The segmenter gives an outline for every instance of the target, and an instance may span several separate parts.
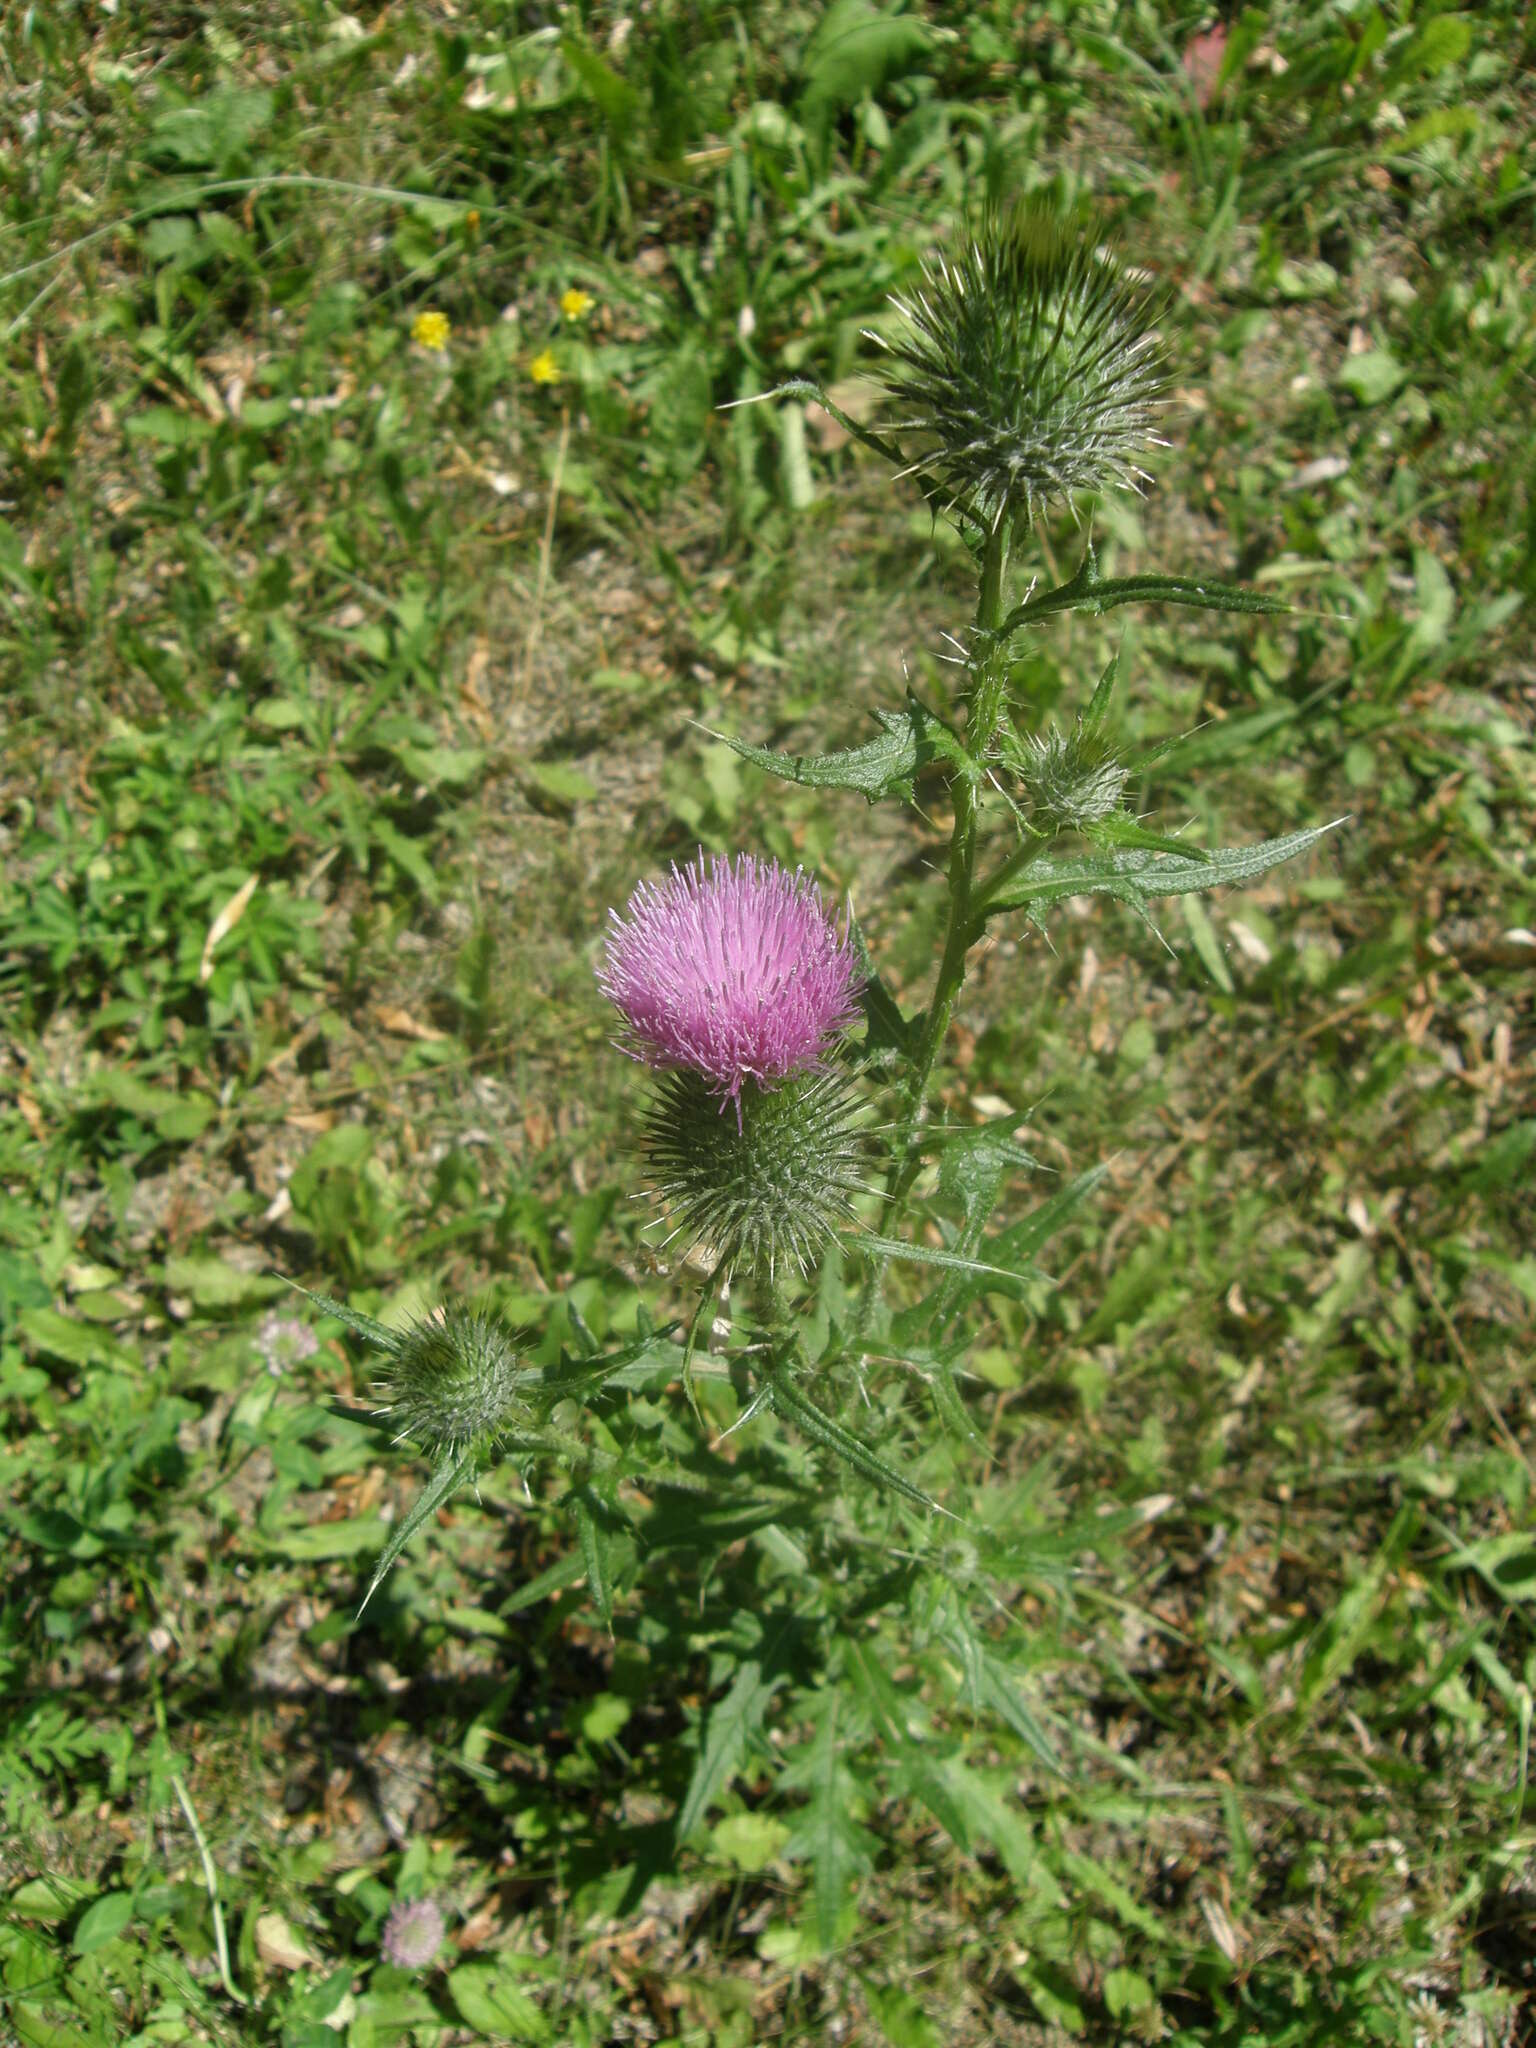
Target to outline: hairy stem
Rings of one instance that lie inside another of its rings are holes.
[[[982,932],[974,897],[978,828],[977,781],[958,773],[949,781],[954,814],[947,873],[949,912],[942,957],[918,1048],[903,1090],[902,1119],[907,1134],[899,1162],[885,1192],[877,1235],[889,1237],[898,1223],[921,1165],[918,1140],[933,1076],[963,986],[969,953]],[[1006,683],[1005,644],[998,631],[1003,617],[1003,585],[1008,553],[1008,529],[1001,524],[986,541],[975,624],[981,653],[972,690],[965,734],[966,749],[972,763],[982,768],[1003,713]],[[875,1262],[861,1297],[855,1328],[856,1341],[866,1333],[882,1283],[886,1261]]]

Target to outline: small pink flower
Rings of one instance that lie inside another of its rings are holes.
[[[271,1375],[278,1378],[285,1369],[314,1355],[320,1348],[319,1339],[309,1327],[297,1318],[281,1316],[274,1311],[267,1314],[257,1328],[255,1344]]]
[[[406,1969],[423,1969],[434,1960],[445,1934],[444,1916],[437,1904],[429,1899],[410,1902],[397,1902],[390,1910],[385,1922],[381,1945],[383,1954],[389,1962]]]
[[[836,1035],[854,1019],[863,981],[851,941],[828,917],[816,883],[799,869],[792,876],[775,862],[741,856],[733,863],[700,852],[695,863],[661,883],[641,883],[621,915],[612,911],[600,986],[626,1020],[626,1050],[652,1067],[694,1071],[715,1094],[738,1104],[745,1080],[765,1089],[822,1064]]]

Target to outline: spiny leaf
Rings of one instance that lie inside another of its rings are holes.
[[[933,1394],[935,1407],[942,1422],[952,1435],[985,1455],[987,1448],[986,1440],[975,1427],[959,1391],[954,1364],[946,1360],[938,1360],[927,1371],[927,1383]]]
[[[959,1203],[967,1226],[988,1221],[1007,1177],[1014,1172],[1038,1172],[1040,1162],[1017,1142],[1015,1134],[1023,1118],[1012,1111],[974,1126],[936,1125],[923,1129],[924,1149],[938,1149],[939,1189],[942,1198]]]
[[[860,1249],[886,1258],[936,1266],[962,1273],[1018,1282],[1030,1276],[1027,1270],[1021,1271],[990,1264],[955,1252],[912,1242],[861,1235],[854,1242]]]
[[[1119,656],[1118,651],[1109,661],[1101,675],[1088,706],[1082,715],[1082,722],[1085,728],[1097,728],[1106,720],[1118,678]]]
[[[854,1779],[843,1760],[840,1732],[844,1704],[836,1687],[830,1687],[820,1694],[819,1718],[809,1752],[784,1772],[781,1783],[807,1793],[807,1806],[785,1848],[788,1855],[807,1858],[811,1865],[816,1931],[822,1952],[829,1952],[836,1946],[841,1918],[856,1875],[872,1867],[873,1839],[850,1816]]]
[[[1032,1898],[1061,1900],[1061,1894],[1042,1858],[1026,1820],[1011,1806],[1007,1789],[954,1758],[938,1762],[910,1749],[899,1775],[907,1790],[927,1807],[957,1846],[968,1853],[977,1835],[991,1843],[1021,1892]]]
[[[1034,1209],[1018,1223],[1001,1232],[993,1242],[1011,1258],[1023,1259],[1032,1257],[1096,1188],[1109,1171],[1109,1162],[1101,1162],[1085,1170]]]
[[[862,1004],[867,1026],[864,1050],[866,1058],[877,1061],[895,1054],[908,1061],[915,1056],[920,1035],[920,1019],[909,1020],[902,1014],[899,1004],[875,964],[860,926],[850,909],[848,920],[849,933],[864,980]]]
[[[914,1731],[912,1703],[898,1688],[870,1639],[844,1635],[841,1639],[842,1670],[871,1713],[874,1728],[883,1745],[895,1752],[916,1750],[919,1737]]]
[[[558,1400],[589,1393],[596,1387],[625,1373],[633,1376],[618,1380],[624,1386],[640,1385],[661,1370],[674,1375],[681,1367],[684,1351],[664,1334],[652,1332],[621,1350],[593,1359],[584,1356],[574,1360],[562,1357],[560,1363],[529,1370],[528,1388]]]
[[[1179,858],[1200,860],[1209,863],[1213,857],[1211,852],[1168,834],[1155,832],[1124,812],[1113,812],[1082,827],[1083,836],[1094,845],[1107,848],[1125,847],[1174,855]]]
[[[978,904],[978,914],[987,917],[1022,906],[1032,910],[1081,894],[1106,893],[1144,913],[1152,899],[1246,882],[1313,846],[1345,820],[1340,817],[1321,827],[1307,828],[1244,848],[1222,849],[1197,859],[1193,854],[1159,855],[1144,849],[1082,854],[1066,860],[1041,860]]]
[[[958,1201],[962,1214],[962,1224],[951,1251],[960,1256],[974,1259],[983,1242],[983,1233],[1008,1178],[1018,1170],[1036,1170],[1039,1164],[1014,1139],[1018,1116],[1011,1114],[972,1129],[948,1132],[940,1153],[939,1194],[952,1202]],[[960,1299],[970,1300],[986,1290],[984,1285],[967,1284],[958,1274],[940,1285],[925,1306],[936,1324],[942,1322]],[[947,1360],[932,1382],[937,1406],[952,1428],[964,1412],[952,1370]],[[963,1433],[971,1434],[968,1422]]]
[[[996,632],[1003,641],[1025,625],[1064,611],[1085,611],[1097,615],[1124,604],[1136,602],[1162,602],[1209,610],[1251,614],[1284,614],[1290,608],[1282,599],[1211,579],[1146,574],[1110,580],[1100,576],[1096,552],[1090,542],[1076,573],[1065,583],[1022,602],[1004,620]]]
[[[862,793],[870,804],[893,793],[910,802],[918,772],[938,763],[973,781],[978,773],[959,740],[940,719],[910,698],[900,714],[877,709],[875,717],[882,729],[879,736],[859,747],[819,756],[794,756],[730,738],[726,741],[738,755],[778,778],[804,786],[846,789]]]
[[[499,1612],[504,1616],[518,1613],[580,1580],[587,1569],[579,1548],[557,1561],[520,1588],[501,1605]]]
[[[1126,1925],[1135,1929],[1160,1945],[1168,1944],[1170,1937],[1166,1924],[1144,1906],[1128,1889],[1092,1858],[1064,1847],[1059,1853],[1062,1874],[1075,1881],[1080,1891],[1090,1893],[1106,1906]]]
[[[324,1314],[335,1317],[370,1344],[389,1352],[399,1354],[409,1333],[392,1329],[334,1299],[314,1293],[282,1275],[278,1275],[287,1285],[310,1301]]]
[[[441,1462],[409,1511],[391,1534],[358,1611],[360,1617],[392,1565],[418,1530],[452,1495],[472,1473],[478,1454],[472,1451],[457,1457],[448,1457]]]
[[[765,1678],[760,1664],[754,1660],[742,1663],[730,1691],[709,1711],[698,1761],[675,1826],[675,1840],[683,1844],[704,1819],[709,1807],[744,1762],[750,1741],[761,1730],[767,1706],[783,1677]]]
[[[588,1586],[608,1633],[612,1636],[613,1560],[612,1530],[609,1522],[613,1511],[597,1500],[588,1487],[573,1489],[571,1499]]]
[[[863,1476],[929,1511],[956,1518],[893,1467],[888,1465],[857,1437],[827,1415],[797,1390],[784,1367],[775,1363],[766,1374],[775,1409],[810,1438],[838,1456]]]
[[[1056,1775],[1063,1775],[1062,1765],[1039,1720],[1025,1704],[1018,1691],[1014,1674],[977,1632],[963,1607],[957,1607],[949,1639],[961,1659],[973,1708],[976,1712],[991,1711],[1015,1731],[1039,1760]]]

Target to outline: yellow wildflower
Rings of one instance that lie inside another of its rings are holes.
[[[529,364],[529,375],[534,382],[543,385],[552,385],[560,381],[560,372],[551,349],[546,348]]]
[[[411,338],[414,343],[429,351],[440,354],[446,352],[451,334],[450,322],[442,312],[428,309],[417,314],[411,326]]]
[[[594,303],[592,295],[581,289],[573,287],[567,289],[561,296],[559,303],[561,313],[568,322],[578,321],[586,315]]]

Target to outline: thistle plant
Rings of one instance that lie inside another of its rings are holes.
[[[895,1594],[825,1505],[829,1457],[912,1515],[898,1586],[922,1582],[922,1629],[965,1674],[972,1704],[1000,1713],[1042,1759],[1055,1753],[971,1611],[995,1565],[1017,1556],[980,1528],[952,1535],[964,1498],[940,1506],[890,1451],[888,1420],[926,1389],[939,1433],[975,1441],[962,1383],[970,1312],[986,1294],[1019,1295],[1048,1239],[1094,1191],[1101,1169],[1091,1167],[1000,1228],[997,1208],[1035,1167],[1009,1119],[972,1126],[934,1114],[935,1083],[975,949],[1009,926],[1043,930],[1063,900],[1101,893],[1150,922],[1157,899],[1248,881],[1316,843],[1327,825],[1241,848],[1209,849],[1157,830],[1128,808],[1139,767],[1117,733],[1114,662],[1053,725],[1018,687],[1020,643],[1060,614],[1150,604],[1254,614],[1284,607],[1238,587],[1171,574],[1105,577],[1088,534],[1073,573],[1053,585],[1024,574],[1043,514],[1143,480],[1167,377],[1154,300],[1097,246],[1033,205],[998,212],[893,302],[899,329],[880,338],[887,390],[885,417],[864,425],[802,378],[768,396],[814,399],[957,527],[976,565],[975,614],[955,636],[964,656],[957,709],[941,711],[908,689],[861,745],[806,757],[730,742],[768,777],[874,802],[913,805],[919,774],[942,781],[951,817],[941,938],[924,1007],[903,1014],[852,918],[829,911],[816,880],[748,852],[641,879],[611,916],[595,975],[617,1018],[616,1045],[649,1075],[636,1100],[634,1149],[659,1242],[692,1255],[678,1269],[708,1274],[676,1325],[658,1330],[639,1309],[634,1342],[605,1349],[571,1311],[571,1346],[536,1368],[486,1319],[451,1310],[401,1335],[326,1303],[385,1354],[383,1426],[435,1459],[435,1476],[392,1539],[373,1584],[437,1505],[496,1457],[564,1473],[578,1562],[605,1623],[654,1555],[696,1549],[703,1586],[744,1532],[801,1518],[800,1548],[783,1535],[767,1556],[824,1578],[815,1628],[798,1611],[791,1632],[809,1662],[774,1677],[760,1630],[710,1731],[677,1823],[680,1840],[697,1824],[787,1675],[804,1725],[836,1730],[823,1690],[862,1655],[841,1616],[876,1614]],[[702,1443],[656,1423],[658,1395],[694,1384],[702,1319],[729,1282],[733,1321],[725,1356],[703,1366],[717,1397]],[[863,1725],[873,1738],[897,1741],[900,1722],[875,1684]],[[863,1849],[834,1813],[828,1868],[854,1868]],[[793,1769],[809,1773],[836,1807],[836,1744]],[[948,1828],[956,1823],[926,1764],[909,1779]],[[757,1415],[768,1433],[725,1458],[719,1443]],[[658,1504],[670,1488],[690,1505],[678,1535]],[[924,1269],[927,1291],[890,1281],[898,1261]]]

